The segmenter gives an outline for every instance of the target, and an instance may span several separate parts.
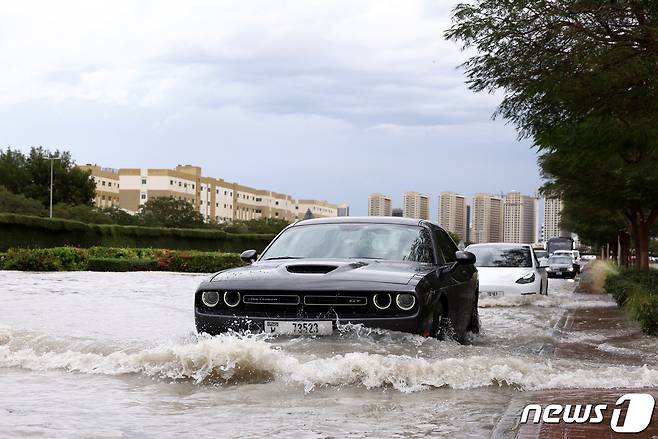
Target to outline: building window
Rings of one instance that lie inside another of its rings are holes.
[[[224,209],[228,208],[227,207],[227,204],[224,204]]]
[[[195,185],[194,184],[191,185],[193,190],[194,188],[195,190]]]
[[[104,186],[106,185],[106,182],[104,181],[101,182],[103,187]]]
[[[277,201],[276,200],[275,205],[279,205],[279,202]]]
[[[146,199],[146,194],[141,194],[141,199],[144,200]]]
[[[174,181],[172,180],[170,180],[170,185],[173,186],[174,185]]]
[[[146,183],[147,185],[147,181],[146,178],[142,178],[141,180],[141,184],[145,185]]]
[[[180,188],[182,185],[182,184],[179,180],[178,185]]]
[[[277,212],[275,212],[275,216],[277,216],[278,218],[279,213]]]
[[[184,188],[187,188],[187,183],[184,183],[183,187],[184,185]]]

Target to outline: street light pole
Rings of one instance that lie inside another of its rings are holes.
[[[51,157],[53,156],[47,158],[50,160],[50,189],[49,210],[49,217],[52,218],[53,214],[53,164],[55,160],[59,160],[62,158],[56,157]]]

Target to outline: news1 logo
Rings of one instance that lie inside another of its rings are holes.
[[[607,404],[564,404],[550,404],[544,407],[538,404],[529,404],[523,410],[520,422],[536,424],[540,422],[547,424],[556,424],[560,423],[573,424],[598,424],[602,423],[609,408]],[[613,431],[619,433],[639,433],[645,430],[651,422],[656,402],[651,394],[637,394],[626,394],[618,398],[612,410],[610,425]],[[623,412],[622,406],[628,402],[624,418],[621,416]]]

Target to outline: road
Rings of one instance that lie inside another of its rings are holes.
[[[570,314],[615,308],[606,296],[573,295],[574,281],[551,279],[549,297],[483,299],[480,309],[483,331],[467,346],[404,334],[348,326],[332,337],[274,339],[257,334],[198,337],[193,330],[192,293],[203,276],[171,273],[27,273],[0,272],[0,428],[4,437],[174,437],[178,436],[277,437],[485,437],[501,426],[513,402],[548,390],[658,386],[658,348],[654,339],[634,334],[632,343],[623,337],[628,328],[589,327],[576,331],[566,326]]]

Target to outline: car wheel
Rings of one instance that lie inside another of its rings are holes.
[[[473,308],[471,318],[469,325],[468,330],[469,331],[474,334],[479,334],[480,330],[480,325],[479,314],[477,306],[477,302]]]
[[[436,311],[432,329],[431,334],[433,337],[439,340],[445,340],[450,338],[454,338],[455,332],[453,328],[449,317],[445,316],[443,305],[440,302]]]

